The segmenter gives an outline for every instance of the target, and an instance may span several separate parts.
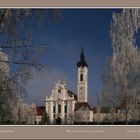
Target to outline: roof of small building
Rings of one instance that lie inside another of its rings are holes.
[[[110,113],[112,107],[106,106],[102,106],[104,107],[99,107],[100,109],[100,113]],[[115,113],[116,112],[121,108],[118,106],[113,106],[113,108],[115,109]],[[94,114],[95,113],[99,112],[97,111],[98,107],[94,107],[93,110]]]
[[[45,110],[45,106],[38,106],[36,107],[37,115],[38,116],[40,116],[44,114]]]
[[[81,108],[89,108],[87,109],[92,110],[89,104],[87,103],[89,102],[77,102],[79,103],[75,103],[75,111],[77,111]]]
[[[110,109],[112,108],[108,107],[101,107],[101,113],[110,113]]]
[[[73,92],[70,90],[67,91],[67,92],[70,97],[72,97],[74,94],[74,99],[77,100],[77,95]]]

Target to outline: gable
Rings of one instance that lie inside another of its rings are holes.
[[[54,86],[52,90],[52,92],[49,98],[45,98],[48,100],[71,100],[69,99],[77,100],[77,96],[74,94],[75,93],[69,90],[67,90],[66,85],[63,83],[59,81],[54,85]]]

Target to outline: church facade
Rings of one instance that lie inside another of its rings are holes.
[[[52,124],[70,124],[72,120],[73,115],[75,106],[76,99],[76,95],[74,93],[67,89],[65,84],[60,81],[58,81],[54,86],[52,90],[51,95],[50,97],[46,97],[46,112],[48,113],[51,125]]]
[[[46,111],[48,114],[50,121],[51,124],[72,124],[75,122],[88,122],[93,121],[93,112],[89,104],[88,103],[88,64],[86,63],[83,49],[82,49],[80,57],[80,61],[77,64],[77,94],[74,93],[66,87],[66,85],[60,81],[57,81],[54,86],[49,97],[46,97],[45,105],[46,109]]]

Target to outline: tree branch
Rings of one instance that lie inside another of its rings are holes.
[[[8,61],[0,60],[2,62],[14,64],[19,65],[29,65],[34,66],[32,65],[40,66],[44,66],[41,64],[30,62],[18,62]]]
[[[0,48],[27,48],[25,47],[30,48],[47,48],[47,46],[35,46],[31,45],[29,46],[25,45],[21,46],[13,46],[15,47],[11,46],[8,46],[4,45],[6,46],[2,45],[1,44]]]

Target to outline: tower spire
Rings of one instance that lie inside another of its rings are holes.
[[[83,66],[84,68],[84,66],[88,67],[88,65],[85,60],[85,57],[83,47],[82,47],[80,56],[80,60],[77,64],[78,67]]]
[[[80,57],[82,62],[82,60],[85,60],[84,51],[82,46],[82,48]]]

